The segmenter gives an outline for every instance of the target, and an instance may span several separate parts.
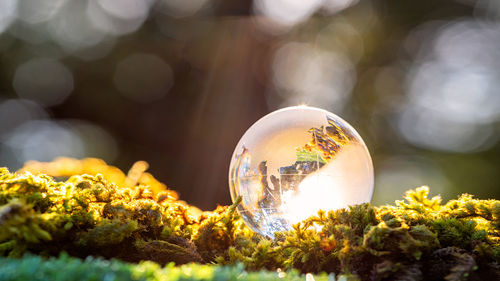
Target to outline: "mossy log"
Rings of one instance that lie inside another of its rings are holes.
[[[177,195],[144,171],[148,166],[143,162],[137,163],[127,175],[97,159],[76,160],[64,158],[51,163],[32,162],[16,173],[11,173],[5,168],[0,168],[0,255],[14,257],[29,253],[45,257],[58,256],[63,252],[75,257],[99,256],[108,259],[113,258],[135,263],[147,260],[163,265],[173,262],[178,265],[193,262],[202,264],[211,263],[222,265],[242,264],[249,271],[264,270],[298,270],[303,273],[347,274],[365,280],[500,280],[500,201],[475,199],[467,193],[442,205],[440,197],[428,198],[429,188],[423,187],[406,192],[405,201],[396,201],[395,205],[375,206],[364,204],[326,213],[322,212],[294,226],[293,230],[276,234],[273,240],[255,234],[247,228],[235,210],[237,203],[231,206],[222,206],[211,212],[202,212],[178,199]]]

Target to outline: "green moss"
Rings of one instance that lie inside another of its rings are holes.
[[[75,280],[84,281],[104,280],[109,281],[175,281],[186,280],[199,281],[222,280],[257,281],[279,280],[288,281],[301,281],[306,279],[304,275],[294,271],[282,272],[270,271],[248,272],[240,265],[221,267],[223,266],[191,264],[182,266],[169,264],[164,267],[152,262],[142,262],[138,264],[130,264],[115,260],[110,261],[101,259],[88,258],[83,261],[63,254],[58,258],[43,259],[36,256],[27,256],[21,259],[12,259],[0,258],[0,280],[5,281],[30,280],[37,281],[71,281]],[[308,275],[307,280],[325,281],[346,280],[356,281],[356,279],[350,279],[346,276],[341,276],[337,279],[332,275],[321,274],[316,276]]]
[[[322,212],[294,226],[293,230],[276,234],[273,240],[255,234],[247,228],[235,210],[236,205],[219,207],[212,212],[201,212],[177,199],[176,195],[148,176],[149,183],[140,180],[141,174],[129,172],[136,180],[115,176],[111,173],[100,175],[73,175],[65,181],[57,181],[45,174],[9,173],[6,168],[0,171],[0,255],[18,257],[27,252],[44,256],[57,256],[62,250],[76,257],[99,256],[133,262],[151,260],[163,265],[172,262],[179,264],[191,262],[226,265],[243,264],[247,270],[295,269],[302,272],[348,274],[367,280],[500,280],[500,200],[478,200],[466,194],[443,205],[439,197],[428,198],[428,187],[423,187],[407,192],[404,200],[391,205],[377,207],[364,204],[326,213]]]

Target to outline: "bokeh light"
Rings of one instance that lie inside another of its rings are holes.
[[[208,0],[194,0],[190,1],[178,0],[158,0],[156,6],[157,9],[161,12],[169,15],[175,18],[181,18],[191,16],[199,11],[207,5]]]
[[[35,120],[26,122],[14,130],[10,135],[6,143],[17,155],[19,162],[23,163],[31,159],[41,161],[50,161],[55,158],[61,156],[77,157],[80,158],[85,157],[85,151],[84,144],[77,134],[70,127],[63,123],[47,120]]]
[[[15,129],[24,123],[30,121],[40,119],[44,119],[48,118],[48,113],[38,104],[30,100],[18,99],[9,99],[1,102],[0,105],[0,130],[3,134],[0,134],[0,140],[5,140],[7,135],[11,133]]]
[[[335,13],[342,10],[347,8],[350,6],[355,4],[359,2],[359,0],[324,0],[324,2],[322,8],[328,13]]]
[[[8,31],[9,34],[25,42],[32,44],[36,46],[50,41],[50,35],[48,29],[47,31],[46,23],[38,24],[33,24],[20,20],[13,22]]]
[[[163,60],[157,56],[149,54],[134,54],[125,58],[118,63],[113,80],[117,88],[125,97],[138,102],[149,102],[157,100],[161,98],[168,93],[173,84],[173,72],[169,65]]]
[[[254,3],[254,8],[255,12],[267,18],[276,24],[283,26],[291,26],[304,21],[312,15],[322,4],[322,0],[300,1],[302,0],[256,0]]]
[[[83,149],[84,147],[86,157],[97,157],[102,159],[108,162],[112,162],[117,158],[118,154],[118,145],[116,141],[112,135],[100,126],[91,123],[86,121],[80,120],[65,120],[65,124],[71,127],[74,132],[79,138],[83,144]]]
[[[87,14],[94,26],[105,32],[115,35],[124,35],[136,31],[148,17],[150,7],[154,1],[150,0],[145,1],[143,0],[128,0],[124,1],[102,0],[96,1],[88,1]]]
[[[321,106],[330,110],[337,112],[341,111],[346,103],[356,79],[356,73],[354,67],[348,58],[341,54],[319,49],[312,45],[308,44],[292,42],[286,44],[276,51],[273,63],[273,80],[283,101],[275,106],[282,107],[287,105],[306,104],[314,106]]]
[[[364,53],[364,40],[361,31],[349,21],[345,19],[338,19],[333,21],[319,31],[315,41],[319,47],[329,50],[334,50],[338,53],[345,55],[354,62],[358,62],[362,57]]]
[[[183,199],[204,209],[212,209],[218,204],[230,204],[226,175],[233,147],[249,125],[268,112],[290,105],[306,104],[327,109],[346,118],[362,135],[373,157],[376,176],[374,203],[380,204],[399,198],[403,190],[422,184],[429,185],[432,193],[448,199],[466,191],[484,197],[500,197],[500,175],[497,168],[500,163],[500,96],[497,91],[500,81],[500,5],[498,0],[421,1],[357,0],[255,0],[251,1],[179,0],[53,0],[49,1],[3,0],[0,5],[0,165],[16,169],[27,159],[46,160],[56,156],[100,157],[126,171],[137,160],[147,160],[154,175],[180,193]]]
[[[15,20],[17,13],[17,1],[15,0],[6,0],[0,2],[0,34],[6,29],[8,28],[11,23]]]
[[[375,175],[377,189],[375,191],[372,201],[375,204],[382,204],[386,202],[392,202],[401,199],[401,195],[409,189],[419,186],[428,185],[434,195],[441,194],[446,196],[445,200],[452,199],[445,195],[449,193],[450,182],[444,174],[437,164],[427,158],[413,155],[407,156],[402,156],[388,157],[378,163],[376,177]]]
[[[417,62],[408,74],[408,102],[401,112],[399,119],[399,127],[402,134],[408,141],[416,145],[428,148],[449,151],[466,152],[487,149],[499,139],[494,133],[494,123],[500,120],[500,96],[496,90],[499,86],[500,70],[500,53],[498,52],[500,29],[500,25],[473,21],[459,21],[444,25],[439,28],[430,44],[422,44],[420,53],[417,57]]]
[[[52,38],[68,53],[72,53],[77,51],[95,46],[103,41],[106,37],[106,33],[95,26],[88,15],[84,12],[87,8],[87,1],[82,0],[82,1],[68,1],[47,25]]]
[[[255,0],[253,3],[253,12],[259,16],[255,18],[255,22],[261,31],[273,34],[280,34],[288,31],[295,26],[300,24],[306,21],[319,11],[324,14],[333,15],[357,3],[357,0],[312,0],[308,1],[292,0]]]
[[[27,0],[17,0],[17,7],[18,19],[27,23],[32,24],[39,24],[47,21],[51,19],[67,1],[67,0],[36,1]]]
[[[46,106],[56,105],[64,101],[72,91],[74,86],[74,83],[72,74],[68,68],[58,61],[50,59],[41,58],[31,60],[19,66],[16,70],[13,81],[13,86],[19,97],[34,100]]]
[[[49,161],[61,156],[81,158],[88,157],[98,157],[110,162],[117,158],[118,153],[117,144],[113,137],[101,127],[83,120],[68,120],[54,121],[47,119],[43,115],[33,116],[39,109],[35,108],[31,113],[23,112],[17,116],[17,126],[11,130],[3,131],[0,135],[0,158],[2,158],[3,165],[7,165],[13,169],[20,168],[27,160]],[[2,105],[12,105],[13,101],[9,101],[0,105],[0,110]],[[26,102],[21,102],[32,107],[33,105]],[[24,116],[25,120],[21,120]],[[21,103],[17,105],[19,107]]]

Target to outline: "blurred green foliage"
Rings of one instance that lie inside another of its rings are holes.
[[[304,274],[300,274],[296,271],[280,272],[261,271],[257,272],[246,272],[242,265],[232,266],[226,266],[190,264],[181,266],[176,266],[172,263],[162,267],[152,262],[142,262],[138,264],[130,264],[114,260],[110,261],[91,257],[82,260],[62,254],[59,258],[44,259],[36,256],[27,255],[21,259],[0,258],[0,280],[7,281],[27,280],[40,281],[50,281],[54,280],[65,281],[77,280],[84,281],[98,280],[115,281],[176,281],[185,280],[198,281],[221,280],[262,281],[272,280],[295,281],[305,280]],[[332,275],[321,274],[313,277],[316,281],[357,281],[353,278],[349,279],[341,276],[337,279]]]

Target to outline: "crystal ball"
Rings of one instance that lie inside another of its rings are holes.
[[[231,196],[233,202],[239,197],[243,198],[237,209],[246,223],[253,231],[269,237],[274,237],[274,232],[290,230],[294,224],[316,214],[320,210],[328,211],[371,201],[374,178],[371,157],[362,139],[353,127],[336,115],[323,109],[305,106],[296,106],[277,110],[261,118],[247,130],[235,148],[230,164],[229,181]]]

